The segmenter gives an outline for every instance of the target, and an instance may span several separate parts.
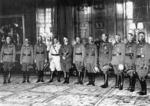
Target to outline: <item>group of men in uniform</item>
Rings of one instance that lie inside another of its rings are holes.
[[[75,66],[77,71],[78,81],[74,84],[83,84],[84,71],[87,71],[88,75],[88,84],[86,85],[91,85],[95,86],[95,76],[97,72],[103,72],[104,78],[104,84],[100,86],[103,88],[107,88],[109,84],[108,83],[108,77],[109,71],[113,69],[116,77],[115,88],[119,88],[119,90],[123,90],[124,79],[124,75],[127,75],[129,78],[129,86],[128,90],[132,92],[136,89],[135,88],[136,78],[138,78],[140,82],[141,88],[140,95],[147,95],[147,90],[146,79],[148,74],[150,63],[150,45],[145,42],[145,32],[138,32],[138,43],[134,41],[135,36],[131,33],[127,33],[127,43],[121,42],[121,35],[115,35],[115,43],[113,44],[108,41],[109,37],[107,34],[103,33],[101,37],[101,40],[98,47],[94,42],[93,37],[90,36],[88,39],[88,43],[82,43],[80,37],[76,36],[76,44],[72,46],[67,37],[63,37],[63,44],[61,45],[57,37],[54,37],[51,45],[47,48],[45,44],[42,41],[42,36],[39,37],[37,42],[34,47],[30,44],[27,38],[21,48],[20,59],[20,64],[22,65],[23,77],[23,83],[27,82],[30,83],[29,78],[33,63],[37,64],[36,65],[36,69],[38,73],[38,77],[37,82],[44,82],[43,78],[44,74],[43,71],[45,63],[49,62],[50,66],[51,73],[49,83],[53,82],[54,75],[54,71],[57,70],[57,78],[58,82],[61,82],[60,78],[61,76],[61,72],[65,73],[64,74],[64,85],[69,83],[70,72],[69,72],[72,67],[72,62]],[[3,45],[1,51],[1,63],[3,63],[4,80],[4,84],[6,83],[10,83],[11,71],[12,66],[15,61],[15,46],[11,42],[11,37],[6,37],[6,44]],[[48,55],[46,54],[48,49]]]

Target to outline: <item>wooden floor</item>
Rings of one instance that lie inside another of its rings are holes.
[[[144,96],[140,96],[136,93],[138,92],[140,88],[139,86],[139,82],[136,83],[136,91],[132,93],[131,93],[125,89],[127,89],[128,82],[127,78],[125,81],[125,85],[123,90],[113,89],[114,83],[114,78],[109,79],[109,88],[105,89],[103,89],[99,86],[103,83],[103,79],[99,75],[96,79],[96,86],[86,86],[87,82],[87,79],[85,79],[84,85],[75,85],[76,79],[75,77],[71,77],[69,85],[65,85],[61,83],[64,82],[58,83],[55,78],[52,84],[47,83],[49,77],[45,77],[45,83],[36,83],[36,77],[34,76],[31,77],[31,83],[29,84],[22,84],[22,77],[20,76],[13,75],[12,78],[12,82],[11,84],[3,85],[2,82],[3,80],[1,75],[0,78],[0,106],[150,106],[150,82],[149,80],[147,81],[148,85],[148,95]]]

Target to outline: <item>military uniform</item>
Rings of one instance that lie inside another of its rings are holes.
[[[51,78],[49,82],[52,82],[53,80],[53,73],[56,69],[58,74],[57,79],[59,83],[60,81],[60,77],[61,71],[60,73],[61,69],[60,56],[60,51],[61,45],[58,41],[58,43],[51,45],[49,52],[50,67],[51,71]]]
[[[121,91],[123,87],[123,79],[124,81],[123,76],[123,70],[120,70],[119,67],[120,64],[124,65],[125,50],[125,44],[121,42],[114,44],[112,52],[112,59],[111,63],[113,66],[114,71],[116,76],[116,82],[115,87],[118,88],[118,86]]]
[[[16,54],[15,45],[13,44],[5,44],[2,46],[1,53],[1,60],[3,64],[4,76],[4,83],[7,83],[7,80],[9,84],[10,83],[11,73],[10,72],[13,67],[15,60]]]
[[[150,61],[150,53],[149,55],[150,51],[150,45],[144,42],[143,43],[139,43],[137,46],[136,57],[135,63],[136,67],[136,72],[138,75],[140,82],[141,86],[141,90],[140,93],[139,91],[140,95],[145,95],[147,92],[146,77],[149,71]]]
[[[124,60],[125,66],[125,71],[129,77],[129,86],[128,91],[129,89],[132,93],[134,91],[136,79],[135,76],[136,78],[135,73],[135,64],[136,50],[136,43],[132,42],[127,42],[125,45],[125,62]]]
[[[108,74],[107,76],[109,69],[112,67],[110,66],[112,55],[112,47],[110,43],[108,42],[103,42],[101,43],[100,44],[100,48],[97,50],[99,50],[98,54],[99,52],[99,57],[98,58],[99,62],[99,66],[101,70],[104,74],[105,75],[104,78],[105,82],[104,85],[100,86],[104,88],[108,86]]]
[[[37,82],[41,82],[39,81],[44,82],[43,77],[43,73],[44,75],[43,71],[44,65],[47,59],[47,49],[45,44],[43,43],[37,43],[34,47],[34,59],[36,63],[36,65],[38,72],[38,78]]]
[[[29,78],[29,71],[31,70],[33,63],[34,58],[33,56],[34,52],[33,54],[33,47],[31,45],[25,46],[27,45],[23,45],[21,49],[20,60],[21,66],[22,64],[23,78],[23,83],[26,82],[26,78],[28,83],[29,81],[30,83]]]
[[[60,59],[61,63],[61,67],[65,74],[65,82],[63,83],[69,83],[69,70],[71,69],[72,65],[72,47],[69,43],[68,45],[65,45],[61,46],[60,52],[60,56],[61,60]]]
[[[84,59],[85,67],[88,73],[89,81],[88,85],[96,85],[94,84],[95,80],[95,75],[96,71],[95,73],[95,67],[97,66],[97,62],[96,53],[97,55],[96,51],[97,53],[97,48],[95,44],[88,44],[85,49],[85,58]]]
[[[82,73],[84,64],[85,49],[84,45],[80,43],[78,43],[74,46],[73,55],[73,62],[75,65],[78,72],[78,80],[77,84],[80,84],[78,83],[82,84],[83,82],[82,83],[83,77],[83,71]]]

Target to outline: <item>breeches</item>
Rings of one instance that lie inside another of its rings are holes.
[[[50,67],[51,71],[55,71],[56,68],[57,71],[61,71],[61,68],[60,57],[56,56],[55,57],[54,56],[50,62]]]
[[[5,62],[4,61],[3,66],[4,71],[11,71],[11,70],[13,67],[13,63],[11,62]]]

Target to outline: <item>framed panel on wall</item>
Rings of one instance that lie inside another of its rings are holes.
[[[24,15],[9,15],[7,16],[0,16],[0,42],[3,43],[4,43],[7,36],[11,36],[12,38],[13,43],[16,45],[16,49],[19,51],[23,42],[25,38],[25,26],[24,19]]]

